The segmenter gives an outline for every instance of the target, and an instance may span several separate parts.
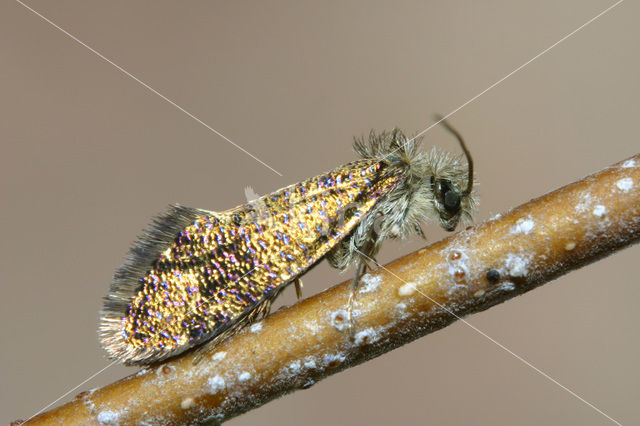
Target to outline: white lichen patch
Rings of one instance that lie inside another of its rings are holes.
[[[375,341],[379,340],[379,334],[372,328],[368,328],[355,334],[355,343],[357,346],[374,343]]]
[[[593,210],[593,214],[596,216],[600,217],[604,215],[605,214],[607,210],[605,206],[601,205],[596,205]]]
[[[95,406],[94,402],[91,399],[91,393],[84,398],[83,397],[83,401],[84,405],[85,405],[91,409],[91,412],[95,412],[96,407]]]
[[[294,375],[299,373],[301,369],[301,362],[298,360],[297,360],[290,363],[287,368],[290,374]]]
[[[118,424],[118,420],[119,414],[117,411],[109,410],[104,410],[100,412],[99,412],[97,416],[97,421],[101,424]]]
[[[524,257],[512,254],[508,254],[506,261],[506,267],[509,274],[514,277],[521,277],[525,276],[528,272],[528,267],[529,261]]]
[[[323,357],[323,362],[325,366],[330,368],[334,368],[341,364],[346,358],[344,354],[340,353],[336,353],[338,354],[325,354]]]
[[[632,178],[627,177],[619,180],[616,183],[617,188],[621,191],[624,192],[628,192],[633,186],[633,182]]]
[[[397,303],[395,307],[395,311],[397,318],[402,319],[404,319],[410,316],[409,313],[406,312],[407,306],[405,303]]]
[[[535,224],[531,217],[521,218],[517,220],[515,225],[510,228],[510,232],[513,234],[518,234],[523,233],[527,235],[533,231]]]
[[[321,326],[314,320],[310,321],[306,321],[303,326],[313,333],[316,334],[320,331]]]
[[[225,388],[225,381],[221,376],[217,375],[213,377],[210,377],[207,381],[207,392],[214,394]]]
[[[188,397],[181,401],[181,408],[185,410],[192,408],[194,405],[195,407],[195,402],[194,398]]]
[[[576,205],[575,210],[580,213],[588,210],[593,202],[592,198],[590,193],[583,193],[581,197],[580,202]]]
[[[382,277],[379,275],[364,274],[360,279],[361,283],[361,287],[360,288],[359,293],[367,293],[375,291],[379,287],[382,282]]]
[[[245,382],[251,379],[251,374],[245,370],[238,375],[238,381],[241,382]]]
[[[222,360],[226,357],[226,352],[222,351],[214,354],[211,358],[212,360],[216,362],[220,362]]]
[[[312,357],[306,357],[304,363],[304,367],[307,369],[313,369],[317,368],[316,362],[314,358]]]
[[[330,321],[331,325],[340,331],[345,330],[348,326],[348,314],[346,310],[342,309],[337,311],[331,312]]]
[[[259,322],[252,324],[249,329],[251,333],[257,333],[261,331],[263,326],[262,322]]]
[[[398,295],[402,297],[406,297],[410,296],[415,293],[417,289],[416,288],[415,284],[411,283],[412,282],[407,282],[398,289]]]
[[[507,281],[505,281],[495,288],[498,290],[507,291],[512,291],[515,289],[515,285],[513,282]]]
[[[466,284],[459,284],[453,283],[451,286],[450,284],[447,291],[447,295],[451,296],[452,295],[457,292],[467,289],[467,288]]]
[[[628,159],[630,160],[626,160],[621,166],[623,168],[628,168],[637,167],[637,165],[634,159]]]

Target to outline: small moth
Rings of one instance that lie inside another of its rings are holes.
[[[101,343],[110,356],[126,364],[148,364],[163,360],[208,342],[208,349],[246,325],[267,315],[272,302],[283,289],[293,282],[300,291],[299,278],[312,266],[326,258],[331,266],[342,270],[355,264],[356,274],[349,303],[349,314],[359,278],[365,273],[367,259],[375,256],[386,238],[405,238],[413,233],[423,237],[421,222],[436,219],[445,230],[453,231],[461,219],[470,220],[474,208],[472,159],[460,135],[443,120],[445,127],[456,136],[466,156],[468,166],[464,167],[460,158],[434,149],[429,153],[418,151],[419,142],[397,130],[377,134],[372,131],[367,141],[357,138],[353,146],[360,159],[339,167],[329,172],[281,189],[248,203],[223,212],[216,212],[174,205],[154,220],[130,251],[127,262],[116,272],[101,313],[99,331]]]

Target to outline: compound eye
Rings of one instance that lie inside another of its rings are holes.
[[[451,214],[455,214],[459,211],[460,207],[461,200],[459,195],[452,190],[449,190],[444,193],[444,200],[443,204],[446,211]]]

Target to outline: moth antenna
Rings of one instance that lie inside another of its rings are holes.
[[[438,114],[433,115],[437,121],[447,130],[456,137],[466,157],[468,165],[468,185],[463,194],[468,196],[472,192],[473,184],[473,161],[470,152],[467,148],[463,138],[459,132],[442,116]]]

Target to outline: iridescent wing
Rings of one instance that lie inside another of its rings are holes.
[[[377,158],[352,162],[330,172],[274,192],[255,201],[221,213],[176,206],[157,220],[132,250],[130,261],[117,272],[102,313],[100,331],[102,344],[111,356],[129,364],[147,364],[173,356],[238,327],[255,318],[280,290],[322,258],[351,231],[379,200],[392,190],[402,178],[401,173]]]

